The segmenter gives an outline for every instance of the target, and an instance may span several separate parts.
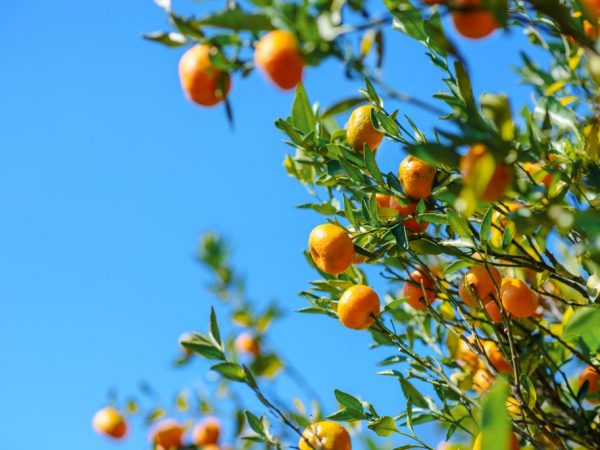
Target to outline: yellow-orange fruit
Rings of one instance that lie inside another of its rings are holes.
[[[498,305],[495,300],[491,300],[486,303],[485,302],[485,307],[493,323],[498,324],[502,322],[502,317],[500,309]]]
[[[244,332],[239,335],[235,340],[234,345],[236,349],[239,353],[245,353],[250,354],[254,356],[258,356],[260,352],[260,344],[257,338],[248,332]]]
[[[425,310],[426,308],[424,302],[431,305],[435,299],[435,292],[433,288],[434,285],[432,280],[420,270],[415,270],[411,272],[410,277],[412,281],[404,283],[403,292],[403,296],[408,298],[407,303],[416,310]],[[423,287],[425,288],[425,292],[423,291]]]
[[[124,437],[127,431],[127,425],[125,420],[121,413],[113,407],[109,406],[99,410],[94,416],[92,423],[93,428],[97,433],[105,435],[115,439],[120,439]]]
[[[360,330],[369,328],[380,313],[380,301],[378,296],[375,291],[368,286],[362,285],[355,285],[345,290],[338,302],[337,310],[340,321],[348,328]]]
[[[496,343],[489,341],[484,341],[483,346],[484,350],[490,361],[496,370],[501,373],[512,373],[512,367],[505,358],[502,352]],[[480,359],[480,366],[484,368],[484,363]]]
[[[461,366],[466,367],[472,370],[477,370],[479,363],[479,357],[469,346],[463,339],[460,339],[457,350],[455,356]],[[469,342],[473,343],[473,338],[469,338]]]
[[[485,37],[492,33],[499,25],[493,13],[486,9],[480,0],[452,0],[452,6],[459,10],[452,12],[452,17],[454,25],[460,35],[473,39],[477,39]],[[459,9],[465,9],[462,11]]]
[[[552,174],[544,170],[541,163],[536,163],[524,162],[523,167],[524,171],[528,173],[536,182],[541,183],[547,186],[551,184],[553,178]],[[588,24],[590,23],[586,21]]]
[[[226,97],[230,89],[231,81],[228,73],[217,68],[210,59],[210,55],[213,50],[209,45],[198,44],[186,51],[180,60],[179,67],[179,74],[182,87],[187,97],[192,101],[203,106],[213,106],[223,101]]]
[[[519,403],[517,399],[511,396],[510,396],[506,398],[505,404],[507,411],[511,417],[513,417],[521,415],[521,409]]]
[[[463,277],[459,284],[459,296],[464,303],[470,306],[478,306],[478,297],[486,304],[491,298],[496,295],[496,286],[500,289],[502,278],[500,272],[494,266],[488,265],[487,268],[483,265],[478,265],[472,267]]]
[[[481,200],[493,202],[501,199],[512,182],[512,170],[509,165],[502,163],[497,163],[495,167],[494,171],[483,193],[481,193]],[[477,144],[471,147],[467,154],[462,157],[460,163],[460,168],[464,181],[467,185],[471,184],[476,180],[479,175],[478,165],[482,158],[486,157],[490,153],[485,145]]]
[[[397,210],[399,214],[403,217],[408,218],[403,222],[403,226],[407,229],[414,232],[419,233],[423,232],[427,227],[429,223],[425,221],[418,222],[414,216],[418,203],[416,202],[410,202],[406,204],[401,204],[395,197],[391,197],[389,201],[389,207]]]
[[[519,440],[514,432],[510,433],[509,443],[507,447],[507,450],[519,450],[520,448]],[[482,446],[482,434],[479,434],[474,441],[473,450],[484,450]]]
[[[578,385],[580,389],[587,380],[588,386],[587,394],[596,394],[599,390],[600,372],[592,366],[587,366],[580,374],[578,380]],[[596,403],[600,402],[600,401],[596,400],[592,400],[588,399],[591,403]]]
[[[167,450],[176,449],[182,446],[182,439],[184,432],[184,428],[174,420],[170,419],[165,419],[156,424],[150,432],[150,440],[161,450]]]
[[[504,309],[512,316],[519,318],[524,318],[533,316],[539,304],[539,301],[537,296],[523,281],[511,278],[507,278],[502,281],[500,292],[501,301]]]
[[[600,0],[581,0],[581,3],[583,7],[590,16],[594,19],[598,19],[600,16]]]
[[[384,194],[381,194],[377,193],[376,196],[376,202],[378,207],[381,208],[390,208],[390,202],[392,198],[392,196]]]
[[[256,65],[263,70],[266,74],[276,85],[282,89],[289,89],[293,88],[301,81],[304,64],[304,60],[301,54],[297,40],[293,33],[285,30],[275,30],[268,33],[257,42],[254,57]]]
[[[335,422],[329,421],[321,421],[313,424],[306,428],[303,433],[298,445],[300,450],[352,450],[352,445],[350,435],[342,426]]]
[[[436,169],[415,156],[410,155],[401,162],[399,169],[399,177],[406,195],[413,198],[420,199],[428,198],[431,193],[436,172]]]
[[[199,423],[195,426],[192,432],[192,440],[195,446],[206,446],[211,444],[215,444],[218,442],[220,434],[220,423],[216,418],[212,417],[208,417]]]
[[[484,369],[478,369],[473,376],[473,388],[476,392],[481,393],[487,391],[490,387],[494,379],[493,375]]]
[[[347,139],[348,143],[357,151],[361,153],[364,151],[364,145],[367,144],[371,150],[376,150],[379,146],[385,134],[376,129],[371,122],[371,111],[375,108],[370,105],[363,105],[354,109],[346,125]]]
[[[317,267],[322,271],[331,275],[336,275],[345,271],[349,268],[355,259],[356,255],[352,241],[345,229],[333,224],[323,224],[314,228],[309,237],[309,250],[312,258]]]

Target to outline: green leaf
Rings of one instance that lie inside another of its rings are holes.
[[[482,442],[482,448],[489,450],[506,450],[509,446],[509,437],[511,429],[510,418],[505,405],[508,394],[508,386],[506,381],[501,377],[497,377],[492,387],[483,399],[481,426]]]
[[[375,159],[374,152],[365,144],[364,153],[364,161],[367,168],[369,172],[373,177],[374,180],[379,184],[384,184],[383,177],[378,167]]]
[[[244,371],[241,365],[235,363],[229,362],[224,362],[214,365],[210,369],[218,373],[225,378],[233,381],[240,382],[246,382],[246,377]]]
[[[408,245],[408,239],[407,237],[405,228],[400,223],[392,228],[392,232],[395,238],[397,243],[402,249],[406,250],[409,248]]]
[[[600,351],[600,308],[596,306],[588,307],[576,309],[563,327],[563,339],[578,346],[586,355],[593,355]]]
[[[204,336],[200,335],[194,335],[194,337],[188,340],[181,341],[181,344],[184,348],[194,352],[208,359],[215,360],[224,360],[225,358],[224,352],[219,348],[215,346],[214,342],[208,338]]]
[[[515,135],[515,131],[508,96],[501,94],[481,94],[480,102],[483,115],[494,123],[501,137],[506,141],[510,141],[514,139]]]
[[[480,230],[480,242],[485,243],[488,241],[491,228],[492,219],[494,211],[493,207],[491,205],[486,212],[482,220]]]
[[[220,348],[222,348],[222,342],[221,338],[217,319],[216,314],[213,307],[211,307],[210,320],[210,333],[209,335]]]
[[[368,428],[372,430],[379,436],[388,436],[392,434],[397,431],[397,427],[395,422],[393,418],[389,416],[384,416],[374,421],[369,421]]]
[[[307,95],[302,83],[297,86],[293,103],[291,119],[293,126],[305,134],[315,129],[316,121]]]
[[[320,116],[322,120],[336,115],[346,111],[350,109],[363,102],[364,102],[364,98],[360,97],[353,97],[346,99],[342,100],[335,103],[328,108],[323,111]]]
[[[178,47],[186,44],[187,42],[186,38],[183,34],[172,32],[164,32],[158,31],[144,34],[143,37],[144,39],[155,42],[160,43],[169,47]]]
[[[448,221],[451,228],[460,236],[468,239],[472,237],[471,231],[466,220],[459,213],[453,209],[448,208],[447,213]]]
[[[363,406],[360,400],[353,396],[342,391],[335,389],[334,394],[338,402],[343,406],[347,408],[363,411]]]
[[[455,261],[454,261],[446,266],[443,271],[444,275],[447,275],[463,269],[474,265],[474,262],[470,260],[465,259],[463,260],[459,259]]]
[[[462,97],[466,104],[470,108],[475,108],[475,102],[471,82],[467,72],[464,66],[460,61],[456,61],[454,65],[457,81],[459,91]]]
[[[411,382],[401,375],[399,378],[404,395],[409,403],[412,403],[420,407],[428,408],[429,406],[427,402],[423,396],[415,387]]]
[[[437,213],[424,213],[419,215],[420,220],[436,224],[446,224],[448,223],[448,219],[446,215]]]
[[[362,420],[366,418],[365,412],[354,409],[347,408],[343,408],[328,416],[327,417],[328,419],[336,421],[349,421],[347,422],[353,421]]]
[[[202,18],[197,20],[199,25],[228,29],[236,31],[252,31],[254,32],[272,30],[274,28],[269,17],[263,14],[247,14],[239,9],[229,9]]]
[[[262,436],[266,436],[265,430],[263,428],[263,423],[260,418],[259,418],[250,412],[245,410],[245,414],[247,419],[248,424],[252,430]]]

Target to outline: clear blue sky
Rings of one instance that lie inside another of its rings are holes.
[[[176,339],[182,331],[205,328],[209,306],[205,273],[194,261],[197,237],[202,230],[218,229],[234,241],[236,262],[247,274],[253,298],[278,299],[282,308],[291,311],[304,305],[297,294],[313,276],[302,257],[308,233],[321,219],[314,213],[293,208],[310,199],[301,186],[286,176],[281,164],[288,149],[271,123],[288,112],[293,95],[279,92],[256,73],[246,80],[234,79],[231,96],[238,126],[231,133],[221,108],[206,110],[187,103],[180,92],[176,68],[182,49],[172,50],[141,40],[141,33],[167,27],[163,12],[150,1],[70,1],[24,0],[6,2],[0,15],[2,33],[0,83],[0,237],[0,425],[2,450],[101,450],[115,447],[91,431],[90,418],[113,386],[122,394],[134,391],[140,380],[148,380],[166,400],[181,386],[203,381],[204,364],[198,363],[188,370],[173,370],[169,364],[177,352]],[[372,402],[383,413],[393,413],[405,405],[397,382],[375,375],[377,356],[367,350],[369,335],[346,330],[327,318],[291,314],[274,331],[272,338],[327,400],[329,411],[334,407],[332,391],[335,386]],[[523,102],[527,99],[508,66],[517,61],[516,39],[499,34],[484,42],[459,42],[471,63],[477,89],[519,92]],[[385,77],[401,90],[427,97],[441,87],[420,45],[390,32]],[[324,104],[356,93],[357,85],[344,81],[339,65],[331,63],[306,72],[306,85],[311,98]],[[403,155],[400,149],[387,142],[377,155],[384,170],[394,170]],[[145,434],[138,426],[120,449],[144,449]],[[434,124],[430,115],[399,106],[427,128]],[[279,396],[289,397],[284,383]]]

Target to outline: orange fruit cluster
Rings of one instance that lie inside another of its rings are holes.
[[[175,420],[171,419],[164,419],[157,423],[150,431],[150,441],[156,446],[157,450],[171,450],[180,448],[184,446],[184,440],[185,428]],[[220,435],[220,424],[217,418],[209,416],[200,422],[192,429],[191,436],[191,443],[196,446],[206,449],[215,450],[219,449],[218,442]]]

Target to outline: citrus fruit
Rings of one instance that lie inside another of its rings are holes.
[[[508,450],[519,450],[520,448],[519,440],[514,432],[510,433],[509,443],[507,449]],[[483,450],[482,443],[482,434],[479,434],[474,441],[473,450]]]
[[[254,356],[258,356],[260,352],[260,345],[257,338],[248,332],[244,332],[239,335],[235,340],[234,345],[236,349],[239,353],[245,353],[250,354]]]
[[[600,372],[592,366],[587,366],[580,374],[578,380],[578,385],[580,389],[587,380],[588,386],[587,394],[594,394],[598,393],[599,389]],[[599,401],[595,400],[587,400],[593,403],[598,403]]]
[[[184,432],[184,428],[174,420],[170,419],[164,419],[156,424],[150,431],[150,439],[156,446],[159,450],[167,450],[176,449],[182,446],[182,439]]]
[[[519,318],[524,318],[533,316],[539,304],[539,301],[537,296],[523,281],[512,278],[507,278],[502,281],[500,292],[500,296],[503,307],[510,315]]]
[[[195,446],[204,446],[212,444],[216,444],[219,438],[220,434],[220,424],[218,420],[214,417],[208,417],[193,427],[192,436],[192,440]]]
[[[502,278],[500,272],[493,266],[475,265],[464,275],[459,284],[459,296],[464,303],[470,306],[475,306],[479,305],[479,297],[485,305],[490,298],[496,295],[496,287],[500,288]]]
[[[350,435],[342,426],[335,422],[329,421],[321,421],[308,426],[304,431],[298,445],[300,450],[352,450],[352,445]]]
[[[352,241],[345,229],[333,224],[323,224],[314,228],[310,234],[309,239],[309,252],[316,266],[322,271],[331,275],[337,275],[347,270],[355,260],[356,254]]]
[[[293,88],[301,81],[303,72],[304,62],[298,43],[294,34],[285,30],[275,30],[268,33],[259,40],[256,45],[254,57],[256,65],[279,87],[284,90]]]
[[[427,227],[429,223],[425,221],[418,222],[414,216],[418,203],[416,202],[410,202],[406,204],[400,203],[395,197],[391,197],[389,203],[389,207],[397,210],[400,216],[407,218],[403,223],[404,227],[409,230],[418,233],[422,233]]]
[[[416,310],[426,310],[425,303],[430,304],[435,300],[435,292],[433,289],[433,281],[424,273],[420,270],[415,270],[411,272],[410,277],[411,281],[404,283],[403,296],[408,298],[407,303]]]
[[[407,196],[417,199],[427,198],[431,194],[436,171],[436,169],[415,156],[410,155],[401,162],[399,169],[399,175],[402,186]]]
[[[485,145],[477,144],[471,147],[467,153],[461,159],[460,164],[460,168],[465,184],[469,185],[473,185],[481,175],[481,169],[482,165],[486,160],[492,162],[489,158],[492,158],[491,154]],[[495,163],[494,170],[484,190],[479,195],[481,200],[488,201],[496,201],[502,198],[512,182],[512,170],[510,166],[504,163]]]
[[[345,290],[339,300],[337,310],[340,321],[348,328],[360,330],[369,328],[379,314],[380,310],[380,301],[378,296],[375,291],[368,286],[364,285],[355,285]]]
[[[482,1],[478,0],[452,0],[452,5],[456,10],[452,12],[452,17],[454,25],[459,34],[465,37],[473,39],[477,39],[485,37],[492,33],[499,25],[493,13],[485,9]]]
[[[208,45],[198,44],[186,51],[180,60],[179,67],[179,74],[182,87],[187,97],[192,101],[203,106],[213,106],[223,101],[226,97],[230,89],[230,77],[228,73],[216,67],[211,60],[210,56],[214,49]]]
[[[111,406],[109,406],[99,410],[93,417],[92,425],[94,430],[100,434],[103,434],[115,439],[120,439],[124,437],[127,431],[127,425],[125,419],[118,410]]]
[[[347,139],[348,143],[357,151],[361,153],[363,152],[365,144],[372,150],[376,150],[379,146],[385,134],[375,129],[371,121],[371,111],[375,108],[370,105],[363,105],[354,109],[346,125]]]

